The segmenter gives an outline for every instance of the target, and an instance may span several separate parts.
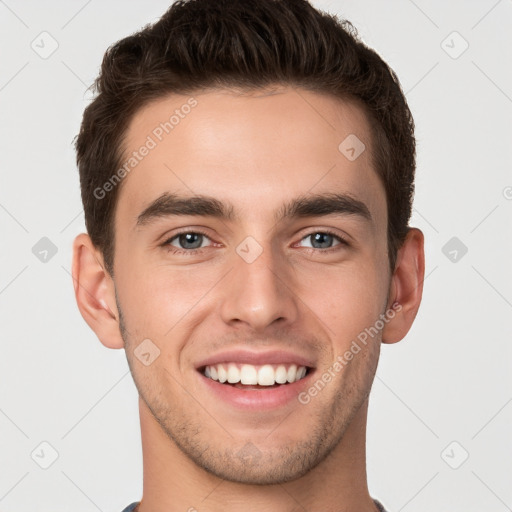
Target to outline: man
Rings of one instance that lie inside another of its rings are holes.
[[[106,348],[124,348],[139,396],[144,478],[142,501],[131,504],[124,512],[223,511],[315,511],[374,512],[385,508],[370,496],[367,485],[365,442],[368,401],[382,344],[399,342],[409,331],[420,304],[424,271],[423,234],[409,225],[415,169],[414,123],[396,76],[376,54],[360,42],[350,24],[316,10],[304,0],[219,1],[191,0],[176,3],[156,22],[108,49],[96,84],[98,94],[85,113],[76,145],[87,231],[75,238],[73,268],[75,294],[81,314]]]

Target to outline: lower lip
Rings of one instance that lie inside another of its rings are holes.
[[[300,380],[293,383],[285,384],[275,387],[256,389],[241,389],[231,385],[223,384],[210,378],[204,376],[202,373],[198,372],[200,378],[212,393],[225,402],[236,408],[246,410],[253,410],[257,411],[278,408],[294,401],[300,403],[297,396],[308,387],[310,380],[314,374],[314,370],[308,370],[311,372]]]

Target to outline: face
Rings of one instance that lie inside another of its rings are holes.
[[[372,165],[369,125],[361,109],[354,104],[299,89],[282,89],[241,95],[229,90],[210,90],[190,97],[175,95],[154,102],[138,112],[129,127],[125,141],[127,160],[133,152],[146,153],[122,181],[115,218],[114,284],[126,354],[139,394],[169,439],[197,465],[222,478],[237,482],[267,484],[287,481],[302,476],[323,460],[338,444],[370,392],[380,352],[380,332],[368,338],[350,358],[345,355],[366,329],[373,327],[386,310],[390,281],[387,253],[387,217],[385,191]],[[164,124],[177,109],[171,128]]]

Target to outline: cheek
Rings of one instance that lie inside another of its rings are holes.
[[[374,325],[380,314],[385,303],[387,292],[385,282],[381,277],[381,273],[374,267],[369,265],[360,267],[352,266],[319,272],[315,281],[314,288],[304,289],[302,293],[304,300],[318,316],[327,327],[328,335],[336,342],[338,352],[356,338],[364,329]]]
[[[213,269],[201,269],[188,267],[173,268],[163,265],[156,265],[138,264],[134,262],[126,271],[118,273],[119,288],[119,295],[125,317],[129,319],[129,324],[133,329],[146,337],[162,338],[162,342],[172,335],[173,331],[186,324],[192,311],[199,311],[207,302],[206,292],[213,287],[218,280],[218,273]]]

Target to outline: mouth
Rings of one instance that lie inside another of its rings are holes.
[[[266,363],[259,360],[257,365],[246,362],[225,361],[212,363],[198,367],[196,372],[204,389],[205,394],[215,401],[219,401],[230,409],[248,413],[260,414],[265,411],[269,413],[273,412],[281,415],[284,411],[283,407],[293,408],[302,403],[299,399],[301,395],[312,383],[316,372],[314,367],[296,362],[288,362]],[[224,410],[222,406],[219,410]]]
[[[233,362],[224,363],[202,366],[198,370],[205,378],[210,379],[221,384],[245,390],[263,390],[276,388],[284,386],[288,386],[304,379],[314,370],[311,367],[303,365],[291,364],[264,364],[260,365],[244,364]]]
[[[314,356],[278,349],[262,351],[249,350],[240,348],[226,351],[212,355],[196,363],[195,367],[198,378],[206,397],[227,405],[229,409],[247,412],[276,411],[281,415],[283,407],[294,407],[299,401],[300,393],[310,386],[316,372]]]

